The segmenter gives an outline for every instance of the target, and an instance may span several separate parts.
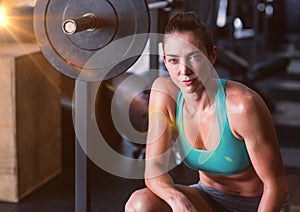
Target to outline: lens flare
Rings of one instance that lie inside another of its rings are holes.
[[[3,26],[5,26],[7,22],[7,19],[6,12],[5,8],[1,7],[0,8],[0,27]]]

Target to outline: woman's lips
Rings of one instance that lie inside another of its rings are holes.
[[[182,82],[187,86],[189,86],[193,83],[194,79],[189,79],[187,80],[183,80]]]

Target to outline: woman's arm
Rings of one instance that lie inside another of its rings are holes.
[[[154,83],[152,87],[149,104],[149,125],[146,150],[146,161],[145,182],[148,188],[155,194],[166,202],[171,207],[173,211],[197,211],[185,195],[176,188],[172,179],[168,173],[169,158],[171,153],[172,141],[172,137],[175,121],[175,109],[177,90],[167,78],[158,78]],[[175,96],[171,93],[175,92]]]
[[[274,125],[270,112],[262,99],[258,94],[246,88],[247,89],[241,88],[245,91],[240,95],[233,95],[232,99],[229,95],[228,106],[230,113],[229,120],[232,124],[233,131],[240,137],[244,139],[254,168],[256,172],[262,181],[264,186],[263,191],[263,195],[259,207],[259,211],[279,211],[288,192],[285,177],[283,164]]]

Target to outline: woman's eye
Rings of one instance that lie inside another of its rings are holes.
[[[198,55],[192,55],[190,58],[190,60],[196,61],[200,61],[201,57],[201,56],[197,54]]]
[[[174,58],[170,58],[169,60],[168,58],[168,62],[174,64],[178,63],[178,59]]]

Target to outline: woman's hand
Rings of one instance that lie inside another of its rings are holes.
[[[194,206],[184,194],[180,195],[178,195],[174,196],[169,199],[168,203],[172,209],[173,212],[197,212],[197,210]]]

